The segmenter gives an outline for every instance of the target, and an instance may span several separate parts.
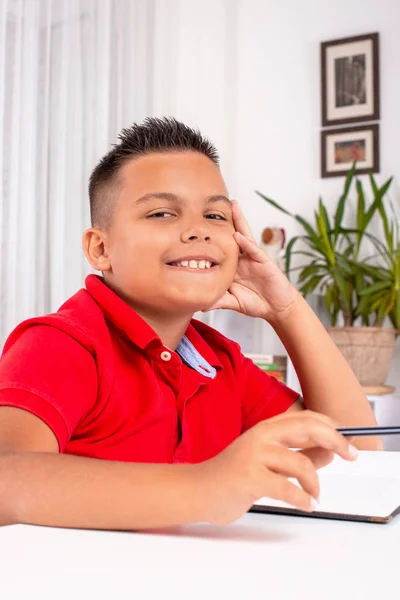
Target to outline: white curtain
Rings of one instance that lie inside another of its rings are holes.
[[[85,274],[89,271],[81,247],[81,233],[89,225],[88,178],[97,161],[111,146],[121,128],[150,115],[172,115],[200,128],[217,143],[223,159],[222,166],[232,186],[236,171],[234,162],[237,2],[231,0],[0,0],[0,173],[1,177],[0,220],[0,347],[13,327],[23,319],[55,310],[83,284]]]

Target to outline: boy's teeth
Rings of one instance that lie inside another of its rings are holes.
[[[173,263],[177,266],[188,267],[192,269],[206,269],[211,268],[212,264],[211,262],[203,259],[199,261],[195,260],[185,260],[175,263]]]

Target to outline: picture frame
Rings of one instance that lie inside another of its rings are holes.
[[[322,127],[368,121],[375,121],[380,119],[379,68],[379,33],[374,33],[334,40],[321,43],[321,85]]]
[[[368,124],[368,125],[344,128],[339,128],[321,131],[321,177],[323,178],[347,175],[355,160],[357,161],[356,174],[365,174],[371,172],[379,172],[379,124]]]

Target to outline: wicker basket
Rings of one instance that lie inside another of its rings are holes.
[[[384,384],[390,370],[397,330],[389,328],[369,327],[331,327],[327,329],[330,336],[339,348],[354,372],[361,385],[366,386],[380,386]]]

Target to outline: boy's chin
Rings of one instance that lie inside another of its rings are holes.
[[[221,296],[217,298],[213,295],[212,297],[195,297],[191,298],[187,296],[188,297],[183,298],[178,302],[174,303],[174,307],[178,309],[181,313],[193,314],[197,312],[206,311],[210,309],[219,299]]]

